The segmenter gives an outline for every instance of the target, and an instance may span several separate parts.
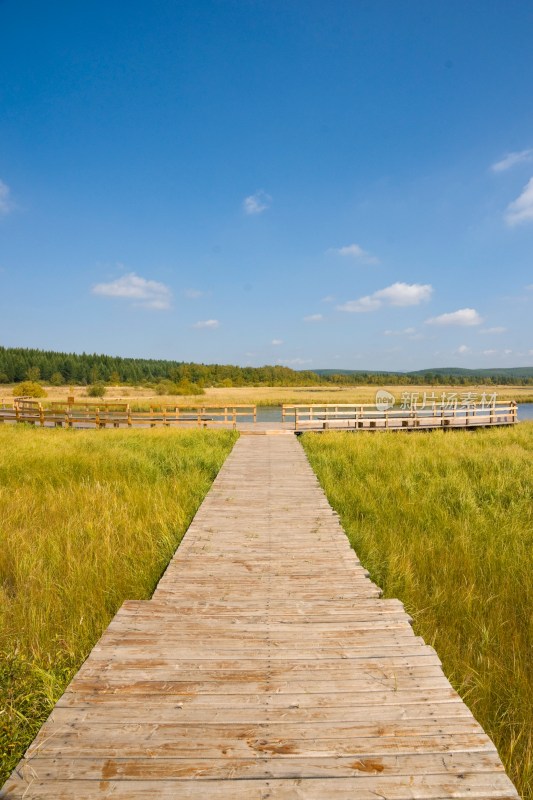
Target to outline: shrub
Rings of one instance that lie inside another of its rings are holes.
[[[87,388],[87,396],[92,397],[103,398],[106,392],[106,388],[102,382],[97,382]]]
[[[170,381],[162,381],[156,386],[155,390],[158,395],[169,395],[173,396],[180,395],[201,395],[205,394],[205,390],[200,386],[191,382],[187,379],[183,379],[178,383]]]
[[[14,387],[13,392],[13,397],[19,397],[26,396],[38,398],[47,396],[47,394],[43,387],[38,383],[33,381],[23,381]]]
[[[62,373],[58,371],[53,373],[50,379],[50,384],[53,386],[60,386],[64,384],[64,379]]]
[[[197,385],[186,379],[182,379],[178,384],[175,384],[176,390],[177,388],[176,394],[185,395],[201,395],[205,394],[205,390],[200,386]]]

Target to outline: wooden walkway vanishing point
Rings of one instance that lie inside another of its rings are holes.
[[[124,603],[1,792],[1,798],[91,799],[96,798],[223,800],[358,800],[430,798],[518,798],[492,743],[443,675],[437,654],[414,634],[400,601],[380,598],[380,590],[366,577],[295,436],[241,436],[214,483],[150,601]]]

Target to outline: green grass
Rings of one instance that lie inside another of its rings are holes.
[[[37,430],[20,426],[0,428],[0,787],[14,767],[71,678],[125,599],[148,599],[236,438],[232,432],[192,431],[91,431]]]
[[[531,707],[533,693],[533,423],[523,423],[513,429],[415,433],[344,433],[306,434],[301,441],[331,503],[339,513],[353,547],[386,597],[400,597],[415,620],[415,630],[437,649],[446,674],[495,743],[511,777],[524,798],[533,798],[533,737]]]

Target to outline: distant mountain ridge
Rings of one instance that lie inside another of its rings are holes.
[[[430,368],[413,371],[403,371],[365,370],[359,369],[355,370],[339,369],[316,369],[312,371],[324,378],[333,375],[349,376],[354,375],[404,375],[408,377],[426,377],[431,375],[442,376],[463,377],[473,379],[478,377],[482,379],[490,378],[494,380],[500,377],[523,379],[533,378],[533,367],[511,367],[470,369],[459,367],[443,367],[439,368]]]

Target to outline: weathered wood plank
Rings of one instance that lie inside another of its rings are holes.
[[[409,753],[378,755],[362,753],[356,757],[352,756],[307,759],[291,755],[271,755],[267,758],[242,758],[236,761],[225,758],[168,758],[160,759],[148,757],[107,759],[105,762],[88,754],[73,766],[65,759],[60,761],[50,758],[42,758],[39,763],[39,776],[41,780],[48,778],[63,780],[67,779],[98,780],[113,773],[114,778],[143,780],[220,779],[252,778],[257,779],[278,778],[339,778],[364,775],[397,776],[410,776],[414,774],[456,776],[465,772],[480,773],[491,772],[500,773],[504,770],[494,751],[470,753]],[[31,780],[33,768],[30,760],[20,767],[21,774]]]
[[[94,800],[109,797],[132,800],[193,800],[268,800],[323,800],[331,798],[338,800],[375,800],[380,797],[389,800],[446,800],[468,798],[476,800],[505,800],[519,797],[511,792],[509,779],[502,772],[462,772],[458,775],[435,775],[387,776],[360,774],[344,778],[312,779],[290,778],[284,779],[172,780],[150,781],[117,779],[112,764],[109,773],[104,773],[103,779],[91,781],[77,780],[40,779],[37,772],[25,779],[12,779],[6,783],[4,798],[29,797],[33,800],[71,800],[75,798]]]

